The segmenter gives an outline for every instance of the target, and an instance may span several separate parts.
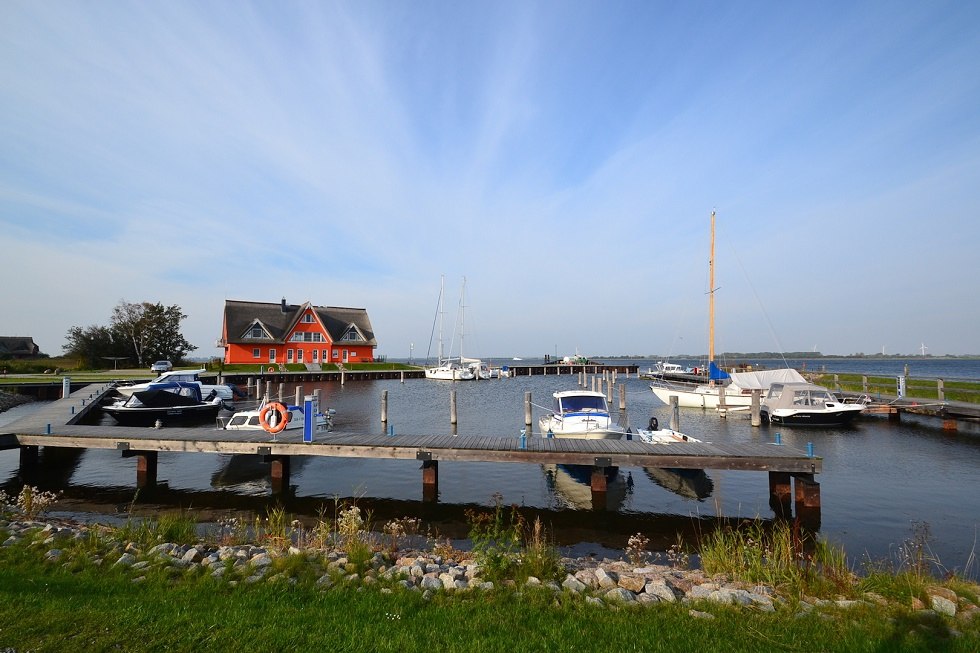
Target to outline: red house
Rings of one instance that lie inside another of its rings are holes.
[[[314,306],[308,302],[301,305],[288,305],[284,297],[280,304],[272,303],[225,300],[222,335],[219,345],[224,347],[224,363],[229,364],[259,364],[302,363],[311,367],[318,364],[372,362],[377,343],[366,309],[356,308]]]

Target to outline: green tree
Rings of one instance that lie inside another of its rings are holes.
[[[105,358],[126,355],[125,350],[114,338],[111,330],[103,326],[94,325],[84,328],[74,326],[69,329],[66,338],[66,343],[63,347],[65,355],[71,357],[79,359],[84,367],[91,369],[105,367]]]
[[[113,310],[111,321],[111,330],[115,336],[127,343],[127,348],[139,367],[143,367],[148,361],[163,358],[179,361],[188,353],[196,348],[187,341],[180,332],[180,321],[187,317],[178,304],[166,307],[159,303],[153,304],[148,302],[132,303],[122,300]]]

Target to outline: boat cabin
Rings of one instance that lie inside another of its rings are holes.
[[[608,413],[607,405],[605,396],[597,392],[589,392],[570,391],[554,393],[554,414],[559,415],[571,415],[589,413]]]
[[[773,383],[764,402],[772,409],[784,408],[823,407],[830,403],[838,403],[837,398],[833,396],[827,388],[809,383]]]

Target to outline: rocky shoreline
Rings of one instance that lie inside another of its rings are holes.
[[[32,397],[24,395],[10,393],[4,391],[0,391],[0,413],[1,413],[13,407],[34,401]]]
[[[65,565],[81,564],[126,569],[135,584],[144,581],[149,571],[163,569],[173,574],[199,570],[234,586],[241,584],[298,582],[296,565],[276,565],[277,559],[302,555],[306,571],[318,576],[317,585],[325,590],[335,586],[375,587],[384,594],[396,591],[418,592],[426,601],[438,593],[454,594],[511,590],[552,592],[558,602],[574,597],[596,606],[613,608],[626,605],[691,604],[691,617],[713,618],[707,610],[711,604],[724,604],[758,612],[792,611],[796,613],[843,610],[864,606],[878,609],[896,604],[868,591],[855,598],[786,597],[773,587],[743,582],[722,575],[708,576],[702,571],[655,564],[635,564],[622,560],[565,557],[560,561],[566,575],[561,582],[531,578],[520,584],[510,579],[496,584],[485,578],[483,569],[469,553],[458,551],[448,558],[431,551],[412,549],[373,554],[365,566],[355,566],[344,551],[331,547],[301,547],[288,541],[281,546],[261,546],[257,544],[222,544],[200,541],[193,545],[164,542],[144,550],[134,542],[106,536],[104,548],[93,550],[89,544],[99,529],[111,533],[105,526],[61,520],[32,521],[11,519],[0,519],[0,531],[7,533],[2,547],[23,546],[35,548],[46,563]],[[965,626],[980,618],[980,608],[967,598],[939,585],[927,589],[928,603],[912,597],[909,604],[901,606],[925,618],[945,618]]]

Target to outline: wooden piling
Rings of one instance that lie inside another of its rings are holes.
[[[278,402],[282,402],[285,396],[285,383],[279,383],[278,390]]]
[[[530,432],[530,428],[532,424],[532,409],[531,396],[532,396],[530,391],[526,391],[524,394],[524,405],[525,425],[528,429],[528,432]]]
[[[680,431],[679,416],[679,398],[675,394],[668,397],[671,411],[670,428],[675,431]]]
[[[158,451],[140,451],[136,453],[137,465],[137,487],[141,489],[148,488],[156,485],[157,479],[158,455]]]
[[[618,388],[619,400],[619,409],[621,413],[626,411],[626,389],[625,384],[619,384]]]
[[[791,483],[791,474],[784,472],[769,472],[770,506],[777,517],[788,519],[792,517],[792,505],[793,499]]]
[[[761,389],[753,389],[751,397],[751,426],[756,427],[761,426]]]
[[[382,394],[381,403],[381,420],[383,424],[387,424],[388,420],[388,390],[383,390]]]
[[[820,495],[820,485],[814,479],[814,474],[794,474],[795,512],[796,517],[804,527],[814,530],[820,529],[820,510],[821,506]]]
[[[422,460],[422,467],[423,502],[434,502],[438,500],[438,460]]]
[[[451,424],[457,424],[457,391],[453,389],[450,393],[450,420]]]
[[[303,395],[303,385],[297,385],[295,392],[295,401],[294,405],[299,406],[304,406]]]
[[[290,457],[283,455],[270,456],[270,471],[272,491],[275,494],[280,494],[288,490],[290,479]]]

